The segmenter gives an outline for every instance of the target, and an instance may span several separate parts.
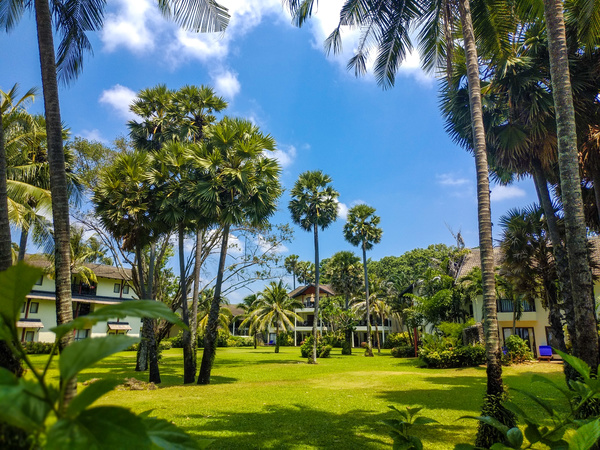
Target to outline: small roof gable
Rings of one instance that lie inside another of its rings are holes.
[[[302,295],[313,295],[316,291],[314,283],[307,285],[298,287],[294,290],[289,293],[289,296],[293,299]],[[337,295],[333,289],[330,285],[319,285],[319,290],[320,294],[325,294],[333,296]]]

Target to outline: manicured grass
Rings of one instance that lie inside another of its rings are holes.
[[[352,356],[342,356],[339,349],[334,349],[331,358],[319,360],[319,365],[307,365],[297,348],[282,348],[278,355],[271,348],[224,348],[218,350],[210,386],[182,385],[182,351],[176,348],[162,353],[161,372],[163,382],[157,391],[114,391],[102,399],[101,403],[125,406],[137,412],[152,410],[154,415],[171,420],[194,436],[216,439],[211,449],[299,449],[322,448],[357,449],[390,448],[391,441],[381,420],[396,417],[387,405],[426,407],[422,414],[440,421],[440,426],[427,425],[415,429],[427,449],[451,449],[457,442],[473,442],[476,426],[473,420],[456,420],[463,415],[478,415],[485,387],[485,367],[437,370],[420,368],[417,360],[392,358],[387,349],[373,358],[365,358],[358,348]],[[531,383],[531,375],[538,373],[564,384],[561,364],[533,363],[504,369],[504,382],[510,387],[536,392],[539,397],[551,400],[558,396],[546,386]],[[94,378],[135,378],[146,381],[148,374],[135,372],[135,352],[123,352],[107,359],[80,375],[79,383]],[[515,393],[512,398],[522,407],[534,409],[521,395]],[[44,357],[34,356],[36,362],[42,363]],[[55,364],[50,374],[57,377]]]

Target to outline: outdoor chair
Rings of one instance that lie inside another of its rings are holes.
[[[538,361],[544,360],[551,361],[553,355],[552,353],[552,349],[550,346],[544,345],[540,345],[539,348],[538,357]]]

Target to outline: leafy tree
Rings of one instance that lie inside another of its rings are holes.
[[[315,264],[308,261],[300,261],[296,264],[297,276],[299,283],[306,285],[315,283]]]
[[[256,306],[256,302],[258,299],[258,294],[250,294],[244,298],[242,303],[236,305],[243,310],[242,321],[240,327],[248,326],[248,331],[249,335],[253,337],[254,347],[256,350],[257,346],[257,337],[260,331],[260,324],[257,316],[252,314]]]
[[[221,297],[230,228],[245,223],[255,226],[265,225],[276,209],[276,202],[282,191],[278,180],[280,169],[275,159],[267,157],[265,153],[275,150],[275,143],[272,137],[261,133],[257,127],[245,120],[225,118],[209,130],[208,142],[193,148],[194,152],[190,157],[194,165],[204,168],[204,176],[190,185],[190,193],[201,213],[223,227],[223,234],[214,294],[206,334],[198,384],[209,384],[212,365],[215,358],[219,302]]]
[[[280,279],[279,282],[271,282],[258,296],[254,304],[253,311],[243,324],[252,322],[252,317],[255,316],[261,330],[267,330],[273,326],[276,331],[276,340],[275,353],[279,353],[279,337],[281,331],[285,332],[294,328],[292,319],[303,319],[293,310],[303,306],[300,300],[289,297],[286,287]]]
[[[320,275],[318,230],[320,226],[322,231],[337,219],[337,199],[339,195],[330,184],[332,179],[321,171],[305,171],[300,175],[291,192],[291,198],[288,208],[291,214],[293,222],[306,231],[313,232],[314,240],[315,260],[314,264],[315,270],[315,319],[313,323],[313,351],[308,363],[317,364],[317,348],[318,334],[317,329],[319,313]]]
[[[362,250],[364,273],[365,295],[365,307],[367,326],[367,347],[366,356],[373,356],[371,334],[371,321],[369,283],[367,265],[366,251],[372,249],[373,245],[380,242],[382,234],[382,230],[378,227],[381,217],[374,215],[376,209],[365,204],[361,204],[353,207],[349,210],[347,222],[344,226],[344,238],[354,246],[360,246]]]

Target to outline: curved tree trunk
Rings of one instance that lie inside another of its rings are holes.
[[[216,348],[219,318],[222,285],[225,267],[225,263],[228,247],[228,240],[230,225],[226,224],[223,228],[223,234],[219,264],[214,294],[212,301],[205,333],[204,342],[203,355],[198,380],[198,384],[210,384],[210,376],[216,352]]]
[[[318,229],[317,223],[313,225],[314,231],[314,239],[315,261],[315,293],[314,314],[313,327],[312,331],[313,335],[313,344],[312,355],[308,359],[308,364],[317,364],[317,351],[318,333],[319,311],[320,278],[319,261]]]
[[[179,229],[179,249],[180,287],[182,298],[182,320],[186,326],[190,326],[189,314],[187,300],[187,277],[185,263],[184,243],[185,231],[183,224],[180,224]],[[195,380],[195,362],[193,356],[194,349],[192,344],[191,333],[189,329],[187,330],[183,330],[183,352],[184,374],[184,384],[189,383],[193,383]]]
[[[35,0],[35,10],[44,100],[50,180],[55,247],[55,283],[57,324],[60,325],[73,320],[71,293],[70,248],[69,200],[64,156],[57,76],[52,29],[52,22],[48,0]],[[65,395],[65,407],[76,394],[76,377],[71,380],[61,380],[62,383],[68,383]],[[61,350],[73,342],[73,333],[68,333],[61,339],[60,346]]]
[[[563,2],[558,0],[544,0],[544,6],[549,48],[551,81],[556,114],[558,147],[558,158],[561,189],[566,231],[566,246],[569,263],[574,310],[576,335],[571,337],[574,355],[585,361],[595,373],[598,363],[598,336],[594,310],[593,283],[588,258],[586,230],[581,192],[573,95],[571,86],[563,12]]]
[[[371,332],[370,309],[370,302],[369,295],[370,297],[369,286],[368,274],[365,243],[364,241],[362,246],[363,256],[364,277],[365,283],[366,305],[367,336],[367,348],[364,356],[372,357],[373,355],[372,343]]]

